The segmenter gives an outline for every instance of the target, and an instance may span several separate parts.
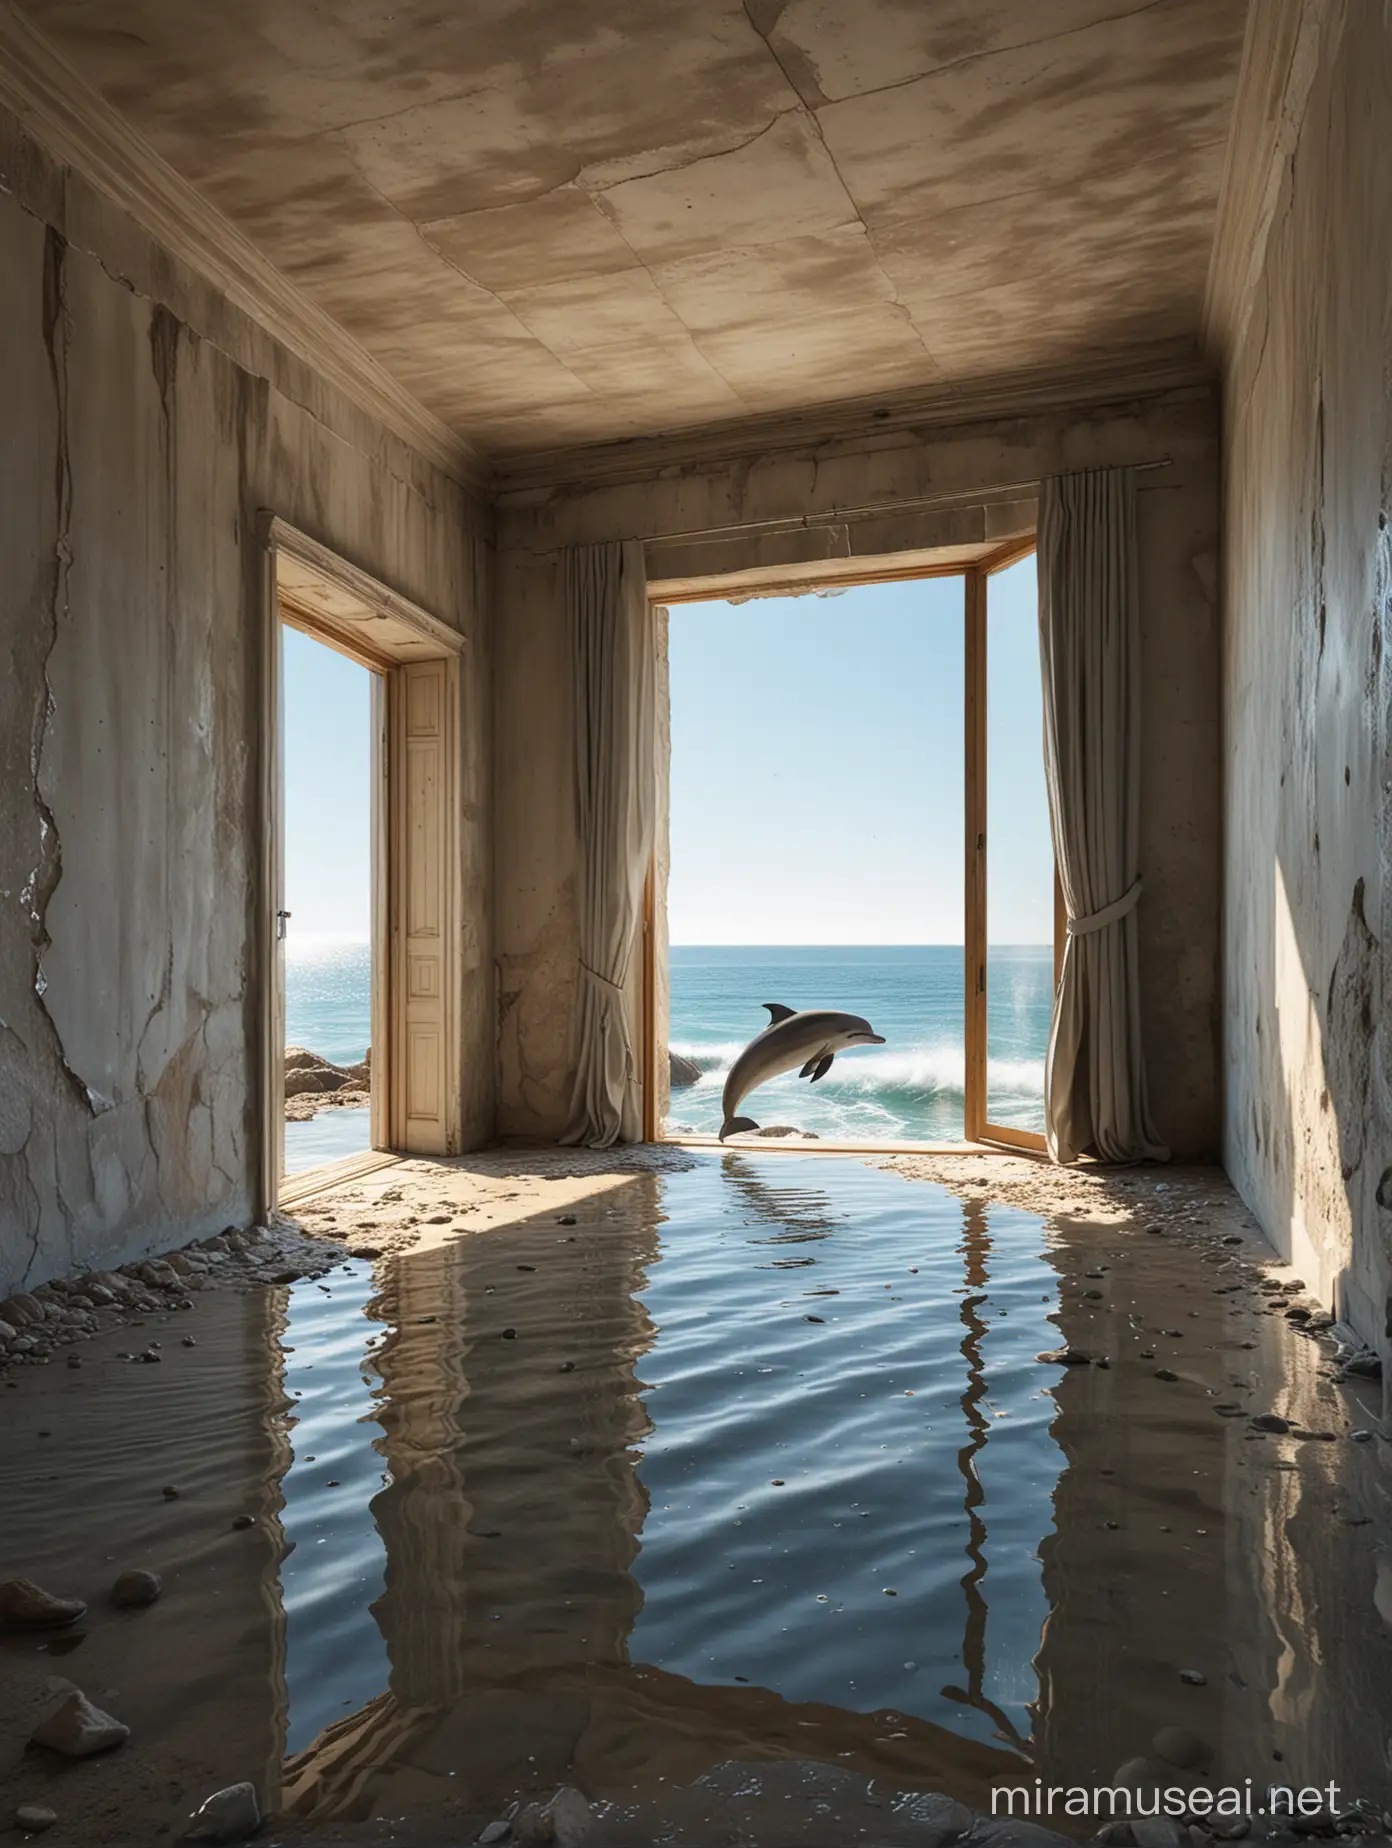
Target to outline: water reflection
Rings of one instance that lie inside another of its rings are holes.
[[[1017,1213],[995,1237],[986,1214],[937,1192],[850,1162],[735,1154],[668,1177],[641,1175],[579,1207],[573,1231],[541,1217],[398,1260],[377,1304],[356,1269],[326,1294],[295,1290],[286,1335],[299,1418],[286,1485],[289,1741],[283,1804],[294,1815],[364,1816],[391,1797],[446,1804],[453,1785],[503,1784],[536,1771],[520,1740],[550,1739],[560,1770],[587,1753],[592,1787],[698,1772],[721,1756],[756,1748],[827,1756],[977,1793],[1025,1747],[1042,1608],[1034,1546],[993,1557],[994,1495],[1013,1496],[1028,1445],[1049,1472],[1032,1356],[1052,1335],[1040,1223]],[[769,1228],[817,1246],[797,1285],[762,1258]],[[1049,1518],[1048,1489],[1017,1517],[1039,1538]],[[980,1467],[988,1444],[1003,1455],[995,1490]]]

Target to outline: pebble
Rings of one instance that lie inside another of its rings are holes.
[[[41,1833],[54,1826],[58,1822],[57,1812],[43,1805],[32,1803],[18,1805],[14,1813],[15,1826],[20,1829],[29,1833]]]
[[[568,1226],[575,1226],[578,1222],[576,1215],[568,1215],[560,1216],[556,1221],[557,1225]]]
[[[1196,1669],[1181,1669],[1179,1673],[1181,1681],[1188,1685],[1195,1686],[1207,1686],[1207,1677],[1203,1672]]]
[[[562,1786],[554,1795],[547,1806],[551,1826],[550,1837],[556,1848],[576,1848],[590,1834],[594,1819],[591,1807],[580,1791],[570,1786]]]
[[[1070,1346],[1060,1348],[1039,1353],[1035,1358],[1039,1363],[1069,1366],[1091,1365],[1091,1356],[1084,1350]]]
[[[176,1487],[172,1485],[165,1485],[161,1492],[164,1499],[171,1501],[176,1500],[180,1498],[180,1490]]]
[[[183,1839],[221,1843],[230,1843],[244,1840],[256,1832],[260,1825],[260,1813],[255,1788],[250,1782],[239,1782],[216,1792],[206,1800],[191,1818]]]
[[[83,1758],[115,1748],[130,1736],[128,1727],[96,1707],[78,1690],[74,1689],[33,1731],[30,1741],[72,1758]]]
[[[1176,1382],[1179,1378],[1178,1374],[1167,1368],[1160,1368],[1155,1370],[1154,1377],[1158,1380],[1169,1382]]]
[[[87,1605],[79,1599],[60,1597],[25,1579],[16,1579],[0,1584],[0,1627],[53,1627],[71,1624],[86,1614]]]
[[[552,1842],[551,1821],[546,1805],[532,1803],[525,1806],[514,1819],[511,1825],[512,1838],[519,1843],[526,1845],[546,1844]]]
[[[476,1839],[479,1844],[487,1845],[501,1842],[507,1839],[511,1832],[511,1821],[500,1819],[490,1823],[482,1830]]]
[[[1279,1415],[1272,1413],[1260,1413],[1253,1416],[1250,1421],[1253,1429],[1280,1434],[1291,1430],[1290,1422]]]
[[[159,1599],[163,1590],[163,1582],[157,1574],[143,1569],[132,1569],[121,1573],[113,1583],[110,1594],[112,1603],[121,1608],[142,1608],[151,1605]]]

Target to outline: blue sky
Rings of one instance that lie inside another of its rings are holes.
[[[283,647],[286,908],[293,914],[288,928],[291,944],[308,936],[339,935],[365,941],[370,924],[371,675],[368,670],[298,631],[282,625]]]
[[[670,622],[672,714],[670,935],[678,944],[960,943],[963,935],[963,585],[959,578],[858,587],[838,596],[673,606]],[[288,627],[284,634],[286,870],[291,939],[327,934],[366,938],[370,907],[370,673]],[[1042,772],[1034,561],[1030,557],[990,581],[989,938],[996,943],[1046,943],[1052,937],[1052,864]]]
[[[963,581],[956,577],[857,587],[842,595],[672,606],[670,620],[672,712],[670,936],[680,944],[961,943],[963,936]],[[991,579],[988,625],[990,941],[1041,944],[1052,940],[1052,862],[1043,771],[1033,557]]]

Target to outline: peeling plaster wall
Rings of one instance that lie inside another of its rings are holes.
[[[0,115],[0,400],[5,406],[0,484],[4,665],[0,675],[0,1293],[82,1266],[117,1263],[250,1219],[255,1210],[260,1120],[255,1078],[259,1021],[254,927],[258,902],[262,578],[256,514],[268,507],[467,632],[463,677],[466,1136],[475,1144],[492,1134],[492,949],[485,879],[489,864],[487,535],[465,493],[346,403]]]
[[[1225,388],[1226,1158],[1229,1170],[1278,1247],[1366,1339],[1386,1346],[1392,1299],[1392,1050],[1387,1031],[1384,945],[1392,928],[1392,661],[1392,537],[1389,533],[1389,279],[1392,275],[1392,168],[1385,141],[1392,96],[1392,37],[1381,5],[1330,5],[1293,157],[1287,161],[1248,320],[1236,334]],[[1251,142],[1235,144],[1235,162],[1261,143],[1255,125]]]
[[[1158,1122],[1177,1154],[1213,1154],[1219,1141],[1219,833],[1218,418],[1213,393],[1194,388],[1124,403],[865,437],[806,450],[664,469],[645,480],[636,461],[626,480],[563,489],[518,490],[499,498],[495,652],[495,917],[499,1022],[499,1130],[505,1134],[551,1137],[563,1124],[571,1085],[577,970],[572,720],[559,547],[616,536],[648,540],[650,582],[852,555],[864,557],[1006,537],[1031,529],[1034,504],[997,489],[1062,469],[1172,457],[1172,466],[1139,477],[1144,699],[1141,941],[1144,1025]],[[959,494],[964,505],[762,537],[735,530],[745,524],[873,503]],[[654,544],[657,535],[696,531],[715,535],[695,542]]]

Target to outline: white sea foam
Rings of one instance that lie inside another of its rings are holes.
[[[840,1057],[817,1087],[823,1095],[835,1092],[869,1098],[893,1092],[926,1097],[961,1097],[965,1083],[965,1052],[961,1046],[943,1046],[884,1052],[854,1052]],[[1042,1097],[1044,1089],[1044,1060],[988,1060],[987,1083],[992,1095],[1026,1098]],[[722,1087],[732,1065],[744,1046],[738,1043],[713,1043],[673,1042],[670,1050],[701,1065],[702,1076],[694,1090]],[[769,1082],[781,1083],[793,1073]]]

